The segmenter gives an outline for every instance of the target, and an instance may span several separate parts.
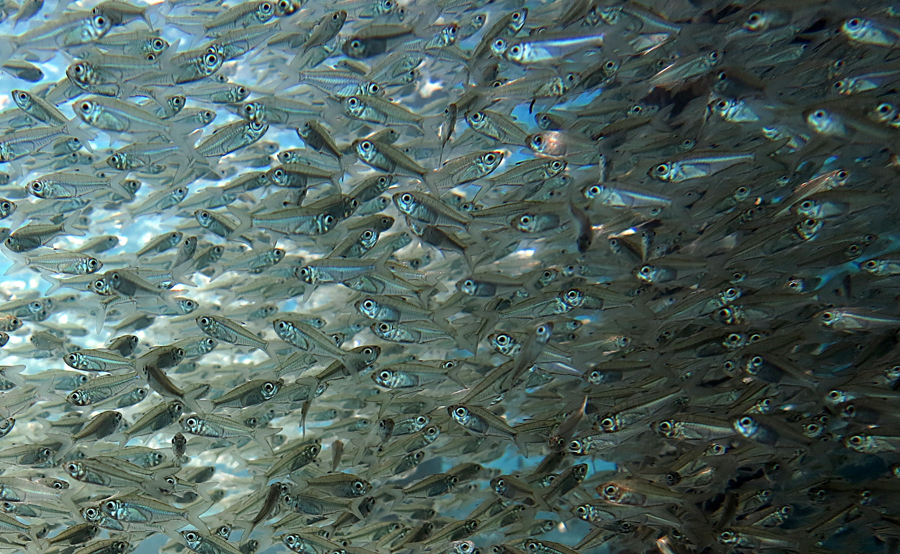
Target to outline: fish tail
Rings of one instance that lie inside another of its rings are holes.
[[[63,222],[63,234],[74,236],[84,236],[86,232],[75,226],[81,215],[82,211],[75,211],[65,218]]]
[[[238,226],[229,235],[229,239],[241,236],[252,228],[253,218],[247,210],[230,205],[226,208],[231,214],[238,218]]]
[[[252,437],[254,441],[264,448],[267,453],[274,456],[274,451],[270,443],[267,439],[283,430],[280,428],[263,428],[254,430]]]
[[[69,120],[64,126],[64,130],[67,135],[79,139],[82,143],[82,147],[89,152],[94,152],[89,142],[97,139],[97,135],[93,131],[79,128],[82,122],[78,117]]]
[[[33,524],[28,527],[27,535],[32,540],[24,545],[25,551],[31,554],[40,554],[47,551],[50,544],[46,539],[40,538],[45,536],[48,530],[46,525],[38,524]]]
[[[110,181],[110,187],[113,192],[125,200],[132,200],[134,197],[130,192],[121,185],[124,175],[115,175]]]
[[[186,521],[201,531],[209,531],[208,527],[199,517],[214,506],[215,502],[211,501],[201,500],[190,506],[188,508],[186,515]]]
[[[7,258],[14,261],[4,273],[4,276],[12,275],[28,268],[28,263],[24,258],[14,257],[11,252],[6,254]]]

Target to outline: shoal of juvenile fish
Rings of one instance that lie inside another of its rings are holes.
[[[898,551],[900,544],[900,246],[898,170],[900,166],[900,6],[887,2],[686,1],[267,0],[242,2],[80,3],[6,0],[1,5],[0,213],[6,276],[0,288],[0,552],[79,554],[295,552],[301,554],[825,553]]]

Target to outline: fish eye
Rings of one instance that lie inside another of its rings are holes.
[[[163,41],[160,39],[155,39],[153,42],[153,46],[158,49],[163,49],[164,45]]]
[[[92,106],[90,102],[83,102],[80,106],[82,111],[86,113],[91,111]]]
[[[708,55],[708,59],[711,59],[709,60],[714,61],[718,60],[719,56],[719,55],[718,51],[713,51]]]
[[[198,534],[192,531],[190,531],[184,534],[185,538],[190,541],[194,541],[198,539]]]
[[[860,26],[862,21],[858,18],[853,18],[847,21],[847,27],[852,30]]]
[[[362,45],[361,41],[357,39],[353,39],[350,43],[350,47],[353,49],[359,49]]]
[[[519,45],[515,45],[510,49],[510,53],[514,55],[518,55],[520,53],[521,49]]]
[[[114,511],[116,508],[116,504],[114,501],[110,501],[106,503],[105,506],[109,511]]]
[[[669,166],[666,164],[660,164],[656,166],[656,173],[662,175],[666,174],[669,170]]]
[[[861,445],[863,442],[862,436],[856,435],[852,436],[849,440],[850,444],[857,446]]]
[[[821,314],[821,319],[826,322],[832,320],[834,316],[834,314],[830,311],[826,311]]]
[[[739,420],[739,424],[743,427],[749,427],[753,424],[753,420],[749,417],[744,417]]]
[[[496,156],[492,153],[485,156],[485,161],[486,159],[487,163],[491,164],[496,160]]]
[[[353,108],[357,107],[359,103],[359,100],[355,97],[349,97],[348,100],[348,105]]]
[[[66,471],[70,473],[73,473],[77,471],[78,467],[75,463],[70,463],[66,465]]]
[[[197,419],[193,417],[186,419],[186,424],[191,427],[195,427],[198,423]]]
[[[94,20],[97,25],[97,26],[101,27],[105,26],[106,22],[105,18],[102,17],[104,16],[97,16]]]

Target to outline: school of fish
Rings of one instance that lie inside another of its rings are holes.
[[[84,1],[0,1],[0,263],[5,270],[0,295],[0,552],[69,554],[294,552],[298,554],[897,553],[900,544],[900,203],[900,4],[876,1],[742,0],[438,0]]]

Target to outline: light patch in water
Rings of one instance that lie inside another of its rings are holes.
[[[429,98],[433,93],[443,89],[443,85],[442,81],[433,81],[430,79],[421,86],[419,94],[423,98]]]

